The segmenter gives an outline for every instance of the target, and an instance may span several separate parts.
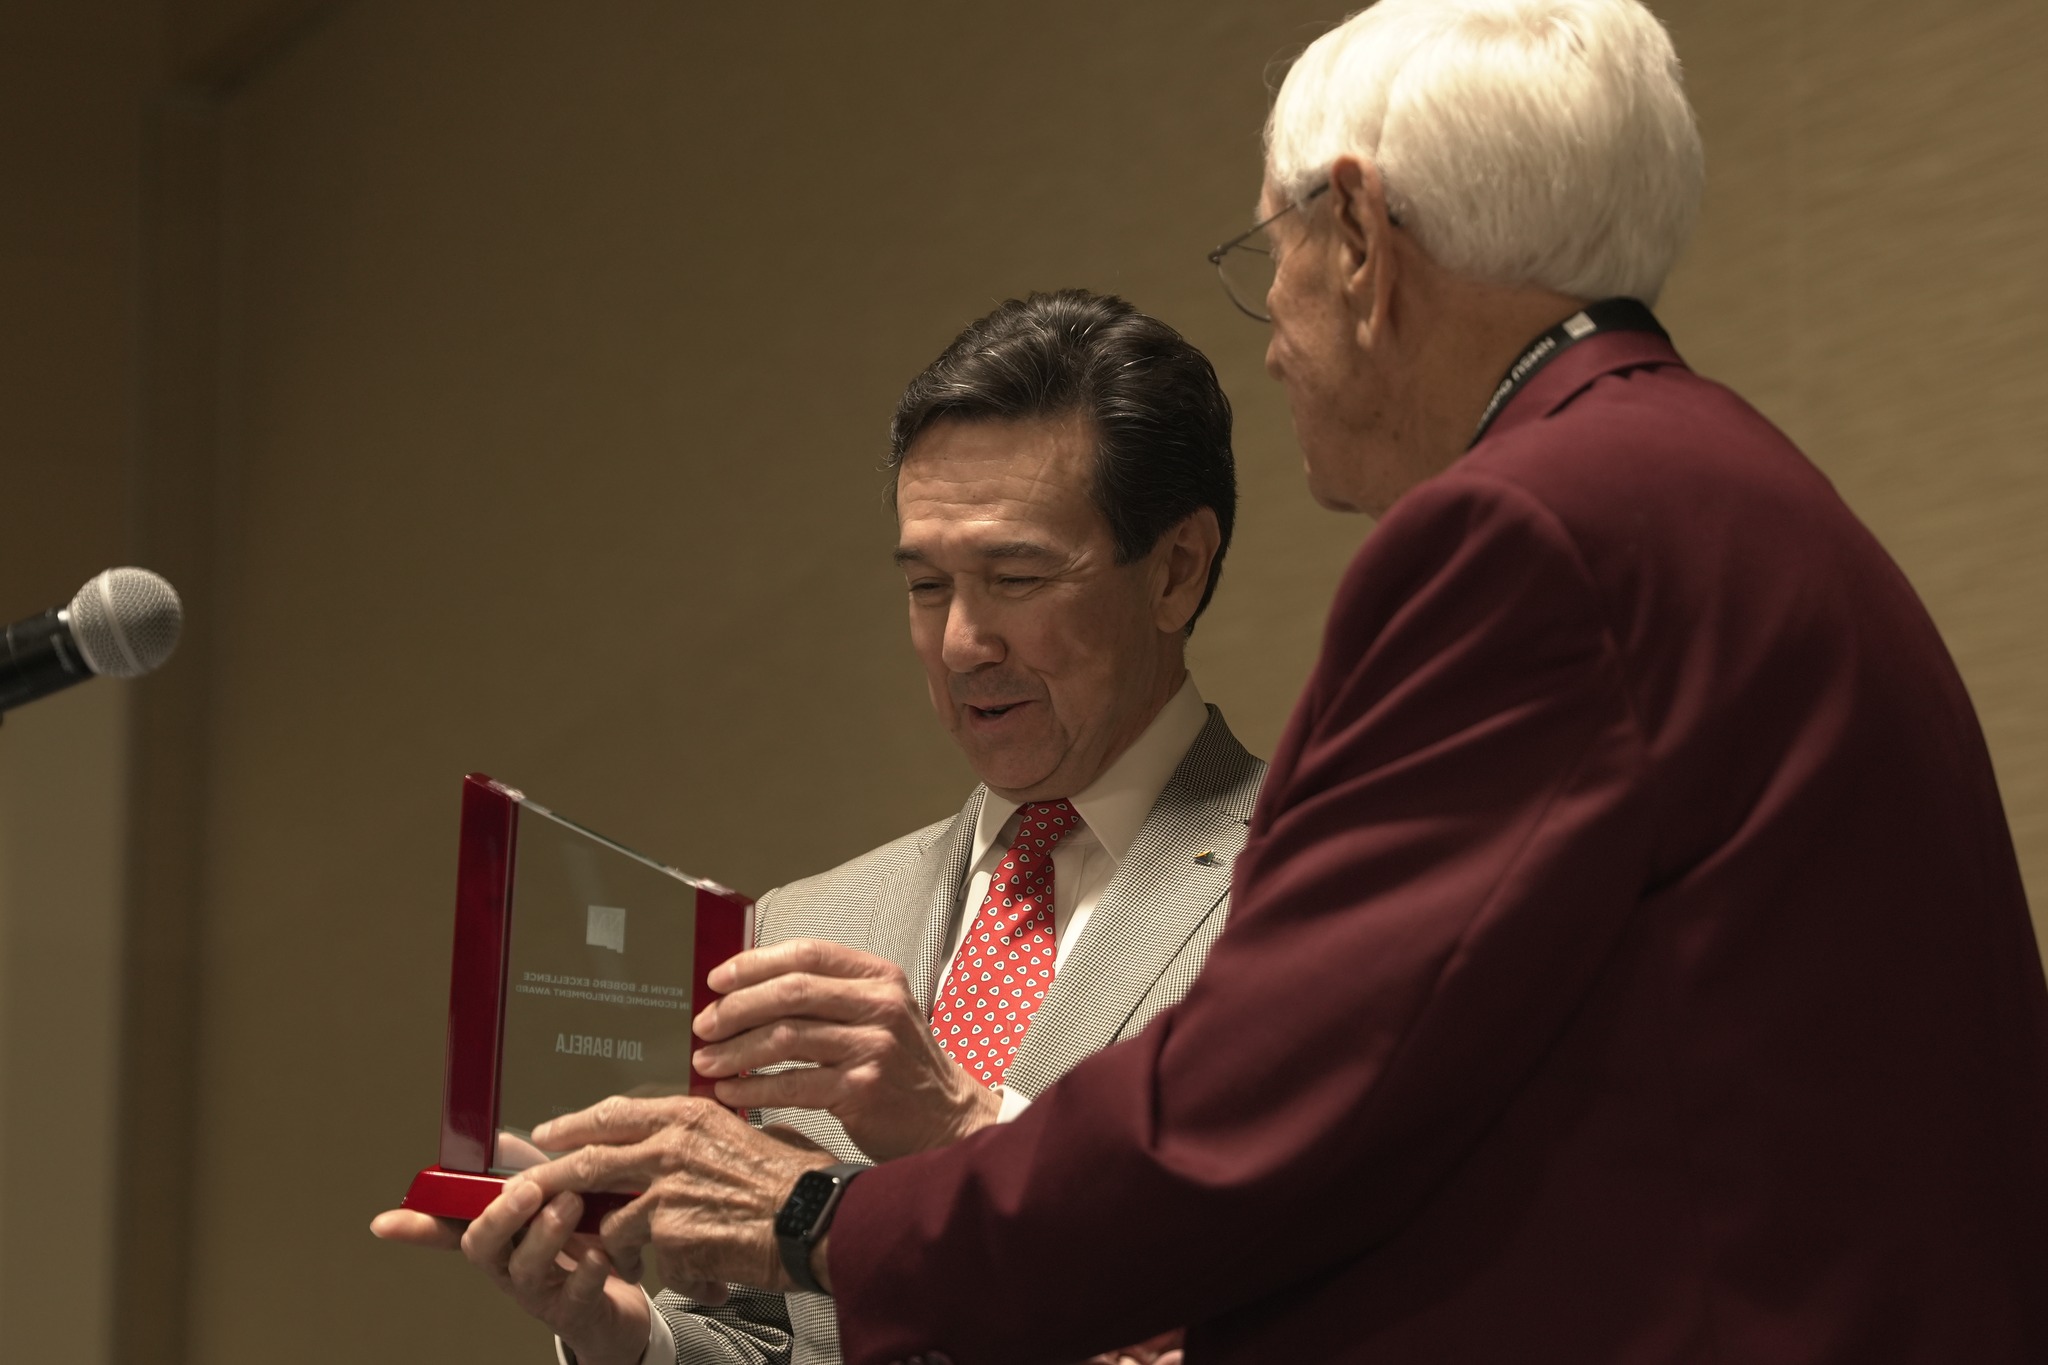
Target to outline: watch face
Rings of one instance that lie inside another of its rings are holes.
[[[809,1233],[837,1185],[837,1180],[824,1171],[806,1171],[799,1179],[777,1217],[775,1229],[777,1235],[785,1237],[803,1237]]]

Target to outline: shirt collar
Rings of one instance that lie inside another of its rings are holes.
[[[1191,675],[1136,740],[1085,790],[1068,798],[1083,822],[1119,864],[1125,856],[1173,773],[1207,721],[1207,709]],[[978,867],[996,843],[1019,804],[987,791],[977,822],[970,867]]]

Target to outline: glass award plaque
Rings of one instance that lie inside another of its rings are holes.
[[[712,1082],[690,1069],[691,1020],[715,998],[706,981],[713,967],[751,944],[753,902],[734,891],[648,859],[563,818],[503,784],[476,773],[464,779],[440,1160],[415,1177],[403,1203],[408,1208],[447,1218],[472,1219],[499,1194],[504,1178],[550,1157],[529,1140],[535,1126],[613,1095],[711,1094]],[[587,1226],[620,1200],[586,1200]]]

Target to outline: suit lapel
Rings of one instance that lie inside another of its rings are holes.
[[[1059,971],[1007,1072],[1010,1082],[1034,1096],[1087,1055],[1110,1044],[1197,929],[1228,892],[1233,861],[1244,843],[1262,766],[1236,742],[1215,709],[1173,775]]]
[[[865,949],[902,965],[920,1010],[928,1016],[960,897],[985,790],[978,785],[950,827],[939,834],[924,852],[883,888],[871,919]]]

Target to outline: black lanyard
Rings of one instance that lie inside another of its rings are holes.
[[[1668,335],[1645,304],[1635,298],[1617,297],[1596,302],[1551,328],[1530,344],[1513,363],[1492,394],[1467,449],[1478,443],[1506,403],[1552,360],[1578,342],[1599,333],[1628,331],[1653,333],[1668,340]]]

